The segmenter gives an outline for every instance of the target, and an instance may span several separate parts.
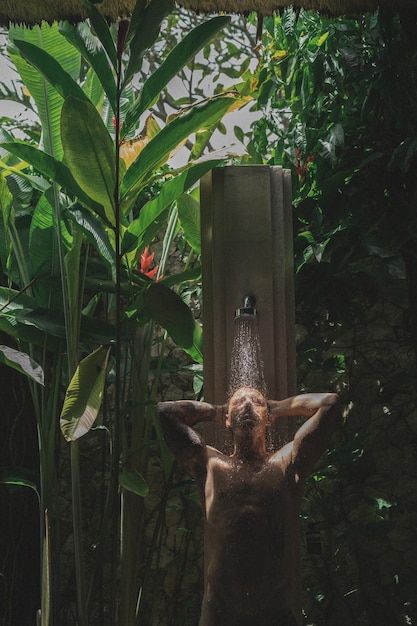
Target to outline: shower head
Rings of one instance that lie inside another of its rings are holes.
[[[256,300],[254,296],[246,295],[243,302],[243,307],[239,308],[235,310],[235,319],[240,317],[245,316],[257,317],[258,313],[256,307],[255,309]]]

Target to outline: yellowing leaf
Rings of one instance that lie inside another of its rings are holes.
[[[288,51],[286,50],[278,50],[272,55],[272,59],[279,60],[280,60],[286,57],[288,53]]]
[[[151,115],[149,115],[141,132],[138,137],[123,142],[120,147],[120,156],[123,160],[128,168],[152,138],[156,136],[160,130],[160,127],[155,118]]]
[[[233,102],[231,104],[227,112],[228,113],[232,112],[239,109],[249,102],[253,100],[253,97],[250,95],[239,95],[235,93]]]
[[[319,47],[325,42],[329,35],[329,31],[326,31],[317,41],[317,46]]]

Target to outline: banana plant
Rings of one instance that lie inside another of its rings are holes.
[[[214,17],[187,34],[152,75],[135,91],[131,82],[142,65],[146,51],[155,43],[162,22],[173,6],[170,0],[138,0],[131,19],[110,28],[94,4],[84,0],[89,22],[76,26],[67,23],[28,30],[17,26],[10,30],[10,55],[37,107],[42,131],[39,145],[3,136],[0,157],[3,185],[14,198],[2,197],[1,263],[11,286],[0,291],[0,327],[16,340],[21,351],[40,361],[47,381],[40,393],[32,376],[31,388],[41,440],[41,521],[48,510],[48,527],[42,522],[42,555],[47,589],[41,613],[42,625],[59,624],[59,597],[57,561],[53,556],[56,526],[59,516],[53,505],[56,488],[54,457],[55,429],[59,413],[62,432],[71,447],[73,518],[78,625],[87,626],[90,596],[83,566],[81,494],[80,490],[79,439],[93,427],[104,393],[108,363],[112,363],[115,379],[114,414],[112,424],[112,470],[100,543],[117,534],[120,491],[123,495],[122,579],[137,582],[137,565],[134,561],[140,534],[135,530],[138,496],[146,495],[146,454],[132,452],[146,449],[152,422],[151,403],[147,395],[148,368],[141,368],[139,404],[143,409],[132,432],[126,424],[121,361],[130,350],[132,361],[149,363],[153,323],[160,324],[173,339],[197,359],[201,357],[201,332],[186,304],[171,286],[199,274],[187,269],[182,276],[154,281],[138,270],[140,256],[168,218],[175,229],[174,206],[182,206],[183,216],[192,211],[185,195],[208,170],[224,162],[224,156],[191,161],[175,171],[167,165],[172,153],[194,133],[213,130],[227,112],[246,102],[235,93],[224,93],[187,108],[160,127],[148,112],[162,90],[214,35],[228,24],[228,17]],[[121,594],[119,623],[126,626],[136,623],[138,588]],[[105,301],[105,293],[113,303],[112,325],[95,317],[96,304]],[[30,189],[29,211],[17,196],[23,180]],[[62,378],[67,381],[67,392],[60,412]],[[138,331],[144,341],[138,346]]]

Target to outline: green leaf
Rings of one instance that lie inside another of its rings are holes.
[[[214,98],[194,107],[186,113],[176,117],[166,126],[147,144],[127,171],[122,184],[121,193],[122,197],[134,187],[142,183],[148,172],[165,163],[172,151],[185,139],[190,135],[202,128],[209,127],[217,123],[234,104],[235,98],[228,96]]]
[[[69,357],[74,365],[78,357],[80,328],[80,319],[82,304],[80,301],[82,295],[80,286],[82,282],[82,275],[80,265],[81,253],[81,249],[83,241],[83,232],[79,229],[74,229],[74,233],[72,245],[64,257],[65,278],[60,279],[65,280],[67,293],[67,313],[65,323],[66,327],[67,347]]]
[[[27,62],[34,66],[45,79],[60,95],[64,99],[70,95],[79,99],[88,100],[82,89],[78,84],[53,56],[41,48],[28,42],[15,39],[14,42],[22,56]]]
[[[176,293],[160,283],[154,283],[144,292],[144,303],[147,310],[152,319],[166,330],[176,344],[184,348],[189,348],[193,345],[194,325],[194,321],[192,313],[190,309]]]
[[[9,491],[14,493],[15,489],[23,487],[31,489],[36,492],[39,498],[39,495],[37,485],[27,477],[34,473],[30,470],[27,470],[23,468],[3,468],[0,479],[0,484],[6,485],[10,487]]]
[[[328,37],[330,33],[331,32],[327,31],[321,35],[318,39],[317,42],[317,46],[320,47],[321,47]]]
[[[122,243],[122,248],[125,253],[134,248],[142,249],[144,245],[148,244],[154,236],[154,227],[159,217],[182,193],[194,186],[197,181],[205,174],[212,169],[222,164],[224,159],[209,160],[202,161],[193,165],[178,175],[175,176],[164,183],[158,195],[143,206],[138,218],[133,221],[129,226],[126,232],[126,239]],[[133,240],[130,235],[134,236]]]
[[[31,28],[20,26],[11,26],[9,30],[9,37],[12,42],[18,40],[23,58],[11,50],[10,55],[25,85],[35,102],[42,126],[42,144],[45,150],[59,159],[62,157],[62,148],[59,130],[60,126],[60,115],[63,102],[63,98],[47,78],[40,75],[36,60],[32,58],[32,48],[24,48],[26,43],[35,47],[34,57],[39,57],[38,50],[45,51],[55,64],[55,70],[59,65],[58,74],[63,73],[69,77],[68,82],[74,81],[78,78],[80,69],[80,54],[59,34],[57,24],[50,25],[43,23],[42,25]],[[40,62],[45,66],[49,64],[44,60]],[[51,68],[45,67],[46,71],[50,72]]]
[[[75,221],[97,250],[100,256],[110,269],[114,282],[116,278],[116,266],[115,253],[106,229],[100,221],[89,211],[79,204],[76,204],[70,207],[69,215]]]
[[[107,365],[109,353],[109,349],[100,347],[82,360],[79,364],[66,392],[64,403],[60,418],[61,431],[67,441],[74,441],[88,432],[94,423],[100,408],[103,396]]]
[[[193,336],[193,343],[191,347],[188,348],[186,347],[182,349],[191,356],[195,362],[202,364],[203,362],[203,331],[201,326],[196,320],[195,322]]]
[[[116,48],[107,22],[103,16],[93,4],[87,0],[84,0],[84,7],[89,18],[92,26],[95,32],[99,38],[114,68],[117,69],[117,59]]]
[[[123,86],[127,84],[135,73],[141,69],[143,56],[148,49],[153,45],[159,33],[160,27],[163,20],[172,10],[174,7],[172,0],[152,0],[148,3],[138,2],[132,15],[129,32],[129,36],[133,35],[130,44],[129,62],[124,75]]]
[[[65,22],[60,25],[60,33],[77,49],[90,65],[96,74],[108,98],[111,107],[114,114],[116,110],[116,84],[112,69],[109,65],[108,58],[103,48],[97,46],[96,41],[87,25],[83,22],[76,26]]]
[[[5,143],[1,144],[2,147],[34,167],[45,176],[58,183],[65,190],[76,197],[82,202],[91,208],[104,219],[106,219],[102,205],[94,201],[77,183],[68,167],[50,155],[28,144],[21,142]]]
[[[38,306],[35,299],[21,292],[3,287],[0,287],[0,330],[19,341],[27,342],[45,348],[45,335],[32,325],[27,324],[24,319],[22,323],[18,319],[20,315],[26,314],[33,310]],[[52,349],[56,349],[56,341],[49,342],[48,348]]]
[[[149,488],[147,483],[141,474],[135,469],[125,469],[119,473],[119,484],[125,489],[133,493],[142,497],[146,497],[149,492]]]
[[[56,252],[56,246],[57,234],[55,214],[53,204],[54,198],[53,189],[49,187],[49,190],[41,196],[34,210],[31,222],[29,236],[29,259],[33,277],[39,277],[47,275],[54,275],[57,267],[53,268],[53,262],[57,263]],[[72,238],[66,228],[63,220],[61,223],[61,235],[64,248],[69,246]]]
[[[201,253],[200,219],[200,204],[190,194],[183,194],[177,199],[178,216],[186,239],[190,246],[194,249],[197,254]]]
[[[61,132],[66,162],[77,184],[95,201],[103,206],[107,221],[114,225],[115,221],[114,195],[115,191],[115,155],[113,142],[97,110],[90,102],[86,102],[70,96],[66,100],[62,109]]]
[[[197,266],[184,271],[179,273],[169,276],[159,281],[166,286],[169,287],[175,286],[181,283],[190,281],[193,282],[201,279],[201,266]]]
[[[18,322],[34,327],[48,334],[61,339],[66,339],[64,316],[61,311],[51,310],[44,308],[36,308],[33,310],[26,310],[24,309],[16,312],[15,316]]]
[[[0,210],[3,222],[4,230],[7,231],[9,227],[9,223],[11,212],[12,207],[13,197],[9,189],[6,180],[6,178],[1,172],[0,177]]]
[[[37,383],[44,385],[44,373],[42,367],[37,363],[27,354],[4,345],[0,345],[0,362],[14,369],[30,378]]]
[[[32,310],[19,309],[14,314],[15,320],[23,325],[34,327],[53,337],[57,337],[61,339],[66,339],[66,335],[64,315],[62,311],[51,310],[43,308],[35,308]],[[81,317],[80,340],[89,343],[111,344],[114,340],[114,327],[103,320],[82,315]]]
[[[159,97],[162,90],[180,71],[213,37],[218,31],[227,25],[230,21],[229,17],[221,16],[212,19],[199,25],[188,34],[177,44],[164,61],[145,82],[138,97],[126,114],[122,134],[125,136],[146,110],[152,106]]]

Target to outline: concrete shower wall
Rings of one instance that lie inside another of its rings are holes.
[[[206,401],[221,405],[226,401],[230,366],[230,359],[234,336],[234,310],[242,306],[244,295],[255,295],[259,319],[259,332],[265,367],[265,378],[270,399],[279,399],[295,393],[296,386],[292,216],[290,172],[279,167],[248,165],[215,169],[201,180],[201,215],[203,283],[204,363],[204,397]]]

